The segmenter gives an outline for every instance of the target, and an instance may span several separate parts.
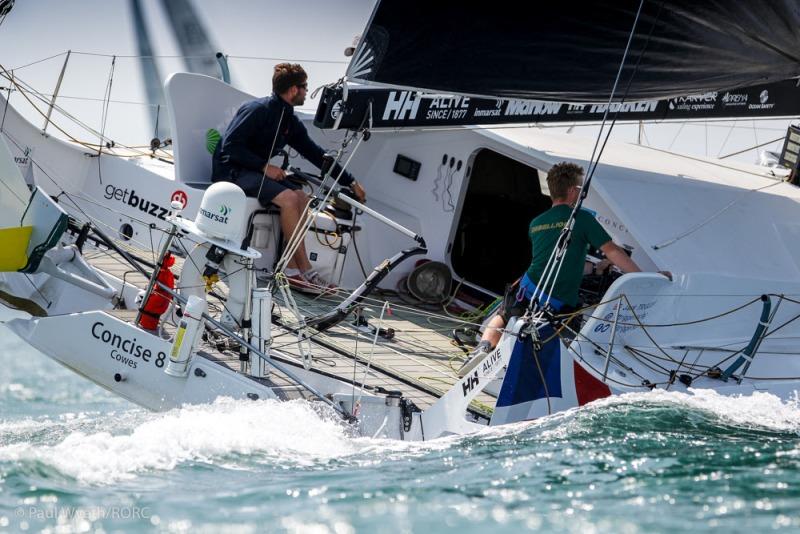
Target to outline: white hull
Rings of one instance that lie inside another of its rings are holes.
[[[798,305],[779,296],[800,294],[800,231],[796,225],[800,189],[778,181],[762,169],[685,158],[640,147],[609,144],[596,174],[587,204],[619,243],[633,247],[633,257],[645,270],[668,269],[676,275],[673,283],[655,274],[631,274],[616,280],[570,347],[558,345],[559,384],[562,393],[496,412],[495,423],[534,418],[584,404],[599,395],[658,389],[683,390],[680,375],[694,375],[691,386],[733,395],[765,390],[787,400],[795,394],[800,374],[800,355],[794,346],[800,332]],[[355,153],[350,169],[366,186],[371,207],[426,238],[428,258],[451,266],[463,287],[478,287],[469,277],[477,273],[464,261],[478,240],[472,229],[482,226],[467,208],[469,202],[488,194],[493,216],[503,215],[503,203],[514,199],[491,195],[492,170],[485,167],[487,154],[506,165],[525,169],[534,188],[540,201],[548,200],[541,188],[541,173],[558,161],[571,160],[586,166],[585,143],[570,136],[553,136],[532,130],[463,130],[444,132],[404,132],[391,136],[379,131]],[[166,229],[170,199],[185,198],[184,216],[194,218],[210,173],[210,156],[205,152],[204,135],[208,127],[222,128],[246,95],[205,77],[177,75],[167,87],[175,135],[175,167],[139,159],[95,157],[86,150],[43,135],[8,106],[3,132],[25,178],[59,199],[59,204],[76,219],[93,222],[115,238],[130,231],[130,242],[157,250],[163,235],[149,226]],[[193,359],[187,378],[169,377],[157,363],[157,355],[168,354],[170,344],[98,310],[111,309],[115,303],[40,273],[32,276],[33,286],[21,274],[3,274],[0,289],[39,304],[51,317],[11,323],[12,329],[32,346],[107,389],[149,409],[163,410],[189,403],[210,402],[218,396],[270,398],[277,395],[268,386],[201,357]],[[453,389],[426,412],[413,414],[402,431],[397,405],[380,395],[363,395],[361,432],[408,439],[424,439],[474,430],[477,426],[463,417],[473,391],[484,388],[510,359],[514,342],[506,338],[500,355],[479,375],[454,381]],[[772,326],[784,325],[763,339],[746,376],[723,381],[705,372],[748,344],[759,320],[758,303],[728,313],[763,294],[773,294]],[[373,220],[361,218],[358,239],[363,263],[371,267],[409,245],[409,238]],[[315,235],[305,239],[315,258],[335,259],[342,286],[355,287],[364,279],[354,254],[338,257]],[[357,411],[347,399],[352,387],[318,373],[298,368],[297,375],[348,411]],[[96,338],[99,328],[150,351],[149,362]],[[98,273],[129,310],[139,289],[110,275]],[[413,181],[392,171],[399,153],[422,163],[420,175]],[[303,117],[311,133],[328,149],[337,143],[310,126],[310,117]],[[382,285],[391,289],[412,267],[389,273]],[[484,223],[493,236],[504,235],[503,220],[492,219]],[[263,241],[261,251],[270,269],[275,239]],[[592,379],[592,395],[582,393],[583,376],[576,366]],[[309,171],[308,163],[299,159],[291,163]],[[505,258],[495,257],[492,264],[502,269]],[[264,224],[276,229],[274,216]]]
[[[198,358],[193,361],[186,377],[173,377],[164,372],[172,345],[169,341],[145,332],[102,312],[87,312],[78,314],[25,320],[15,319],[6,325],[30,345],[72,370],[113,393],[148,409],[162,411],[188,404],[209,403],[222,396],[238,399],[264,399],[277,397],[269,388],[210,361]]]

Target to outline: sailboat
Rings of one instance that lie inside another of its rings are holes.
[[[301,115],[311,134],[368,187],[369,205],[356,202],[325,169],[321,175],[299,157],[280,156],[316,198],[304,233],[280,237],[275,213],[233,189],[210,186],[210,144],[249,95],[209,76],[177,72],[166,81],[165,94],[170,113],[174,161],[123,157],[46,137],[2,100],[2,182],[15,196],[4,195],[3,246],[14,252],[4,261],[0,287],[7,306],[28,309],[31,316],[5,323],[30,345],[97,384],[154,411],[228,396],[245,400],[305,398],[326,406],[366,435],[403,439],[428,439],[541,416],[632,390],[709,388],[728,395],[767,391],[788,400],[798,388],[800,360],[793,346],[798,318],[796,211],[800,190],[769,168],[672,154],[647,147],[602,142],[594,153],[584,140],[522,128],[413,129],[413,120],[441,121],[445,125],[524,120],[571,112],[611,122],[616,114],[656,113],[693,101],[712,100],[714,113],[743,98],[750,113],[775,114],[795,105],[793,86],[800,68],[787,51],[797,34],[765,31],[759,48],[737,28],[757,10],[763,24],[800,17],[790,2],[718,8],[678,2],[598,3],[590,7],[594,30],[552,5],[539,13],[552,29],[530,36],[533,21],[515,18],[516,32],[497,36],[468,14],[439,35],[447,46],[425,40],[425,27],[397,6],[380,2],[353,56],[346,81],[329,87],[315,116]],[[403,288],[434,301],[489,302],[527,265],[529,245],[513,231],[550,206],[544,175],[554,163],[567,160],[588,169],[584,204],[646,271],[600,280],[585,292],[584,327],[571,333],[564,318],[542,309],[512,321],[499,345],[466,377],[458,378],[454,370],[465,354],[450,345],[450,330],[473,322],[379,298],[381,289]],[[290,245],[303,239],[316,268],[353,291],[334,300],[308,298],[290,291],[280,270]],[[142,313],[155,294],[171,303],[154,329],[142,327]],[[174,289],[160,279],[175,256],[178,281]],[[687,69],[686,49],[705,51]],[[314,124],[347,132],[335,138]],[[673,281],[654,273],[670,269]],[[459,290],[450,295],[450,275]],[[734,54],[738,70],[727,69]]]

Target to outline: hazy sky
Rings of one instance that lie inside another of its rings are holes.
[[[43,93],[52,93],[64,60],[63,55],[29,67],[19,68],[29,63],[72,50],[58,103],[96,129],[100,129],[104,96],[111,66],[111,57],[88,56],[83,53],[125,56],[138,54],[129,0],[19,0],[0,28],[0,64]],[[321,61],[324,63],[302,62],[309,75],[310,89],[338,78],[344,73],[347,59],[342,52],[364,28],[374,5],[374,0],[306,0],[293,2],[269,0],[191,0],[216,49],[230,56],[231,81],[240,89],[260,96],[270,93],[272,66],[279,61],[273,59],[255,60],[242,57],[274,58]],[[111,98],[117,102],[110,105],[107,126],[108,136],[129,143],[147,143],[152,133],[147,113],[156,114],[147,106],[128,103],[146,103],[139,59],[119,57],[116,61]],[[168,25],[168,20],[159,0],[141,0],[155,55],[174,56],[180,53]],[[185,68],[180,59],[158,58],[161,77]],[[43,123],[41,116],[32,112],[21,96],[12,94],[11,103],[39,124]],[[306,109],[313,110],[317,104],[307,102]],[[69,97],[92,98],[94,102]]]
[[[69,50],[73,51],[61,90],[59,104],[97,130],[101,128],[102,102],[108,80],[111,58],[83,54],[136,55],[137,51],[129,0],[17,0],[15,7],[0,28],[0,64],[43,93],[52,93],[64,59],[64,55],[24,68],[26,64]],[[286,0],[191,0],[216,48],[228,55],[234,85],[258,96],[269,93],[271,70],[277,59],[254,60],[242,57],[292,59],[301,61],[309,73],[311,87],[335,80],[344,73],[346,59],[342,52],[363,29],[374,6],[375,0],[304,0],[291,2]],[[732,130],[730,124],[710,123],[651,125],[645,127],[645,143],[690,154],[716,156],[726,154],[785,135],[787,121],[742,121]],[[115,102],[110,106],[106,130],[108,136],[126,144],[147,144],[152,135],[151,120],[156,111],[147,106],[138,58],[119,57],[116,62],[111,97]],[[141,0],[156,56],[173,56],[179,53],[160,0]],[[158,62],[162,77],[184,68],[181,60],[161,57]],[[19,95],[12,95],[11,102],[38,125],[44,120],[32,111]],[[636,126],[619,126],[613,139],[634,142],[639,131]],[[597,128],[577,126],[572,134],[590,137],[596,134]],[[758,155],[755,150],[735,158],[753,163]],[[73,126],[70,131],[91,142],[97,140]],[[308,102],[305,109],[315,110],[315,102]],[[56,117],[60,124],[68,126],[64,119]],[[769,148],[780,149],[780,142]]]

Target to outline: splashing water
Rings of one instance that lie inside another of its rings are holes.
[[[537,529],[577,532],[610,531],[624,532],[726,529],[732,531],[800,528],[800,406],[763,393],[731,399],[704,390],[690,394],[658,391],[614,397],[537,421],[487,429],[477,434],[417,444],[359,438],[327,411],[304,402],[245,401],[222,399],[211,405],[187,407],[160,414],[147,412],[116,398],[29,349],[0,328],[0,531],[48,529],[61,532],[102,530],[151,531],[423,532],[450,529],[469,531]]]

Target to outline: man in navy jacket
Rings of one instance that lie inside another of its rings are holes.
[[[285,181],[286,175],[282,168],[269,164],[269,158],[288,145],[317,167],[322,165],[324,150],[308,136],[306,128],[294,113],[293,107],[304,104],[307,93],[307,75],[299,64],[282,63],[275,66],[272,82],[273,95],[247,102],[241,106],[227,128],[222,140],[216,148],[212,162],[212,181],[231,181],[243,189],[248,196],[257,197],[262,205],[275,204],[281,209],[281,223],[284,235],[290,237],[301,220],[309,198],[298,186]],[[307,292],[318,293],[335,288],[312,269],[303,242],[287,266],[286,274],[293,287]],[[365,201],[365,191],[349,172],[344,172],[339,181],[340,185],[350,186],[359,200]],[[338,165],[332,171],[334,178],[342,172]]]

